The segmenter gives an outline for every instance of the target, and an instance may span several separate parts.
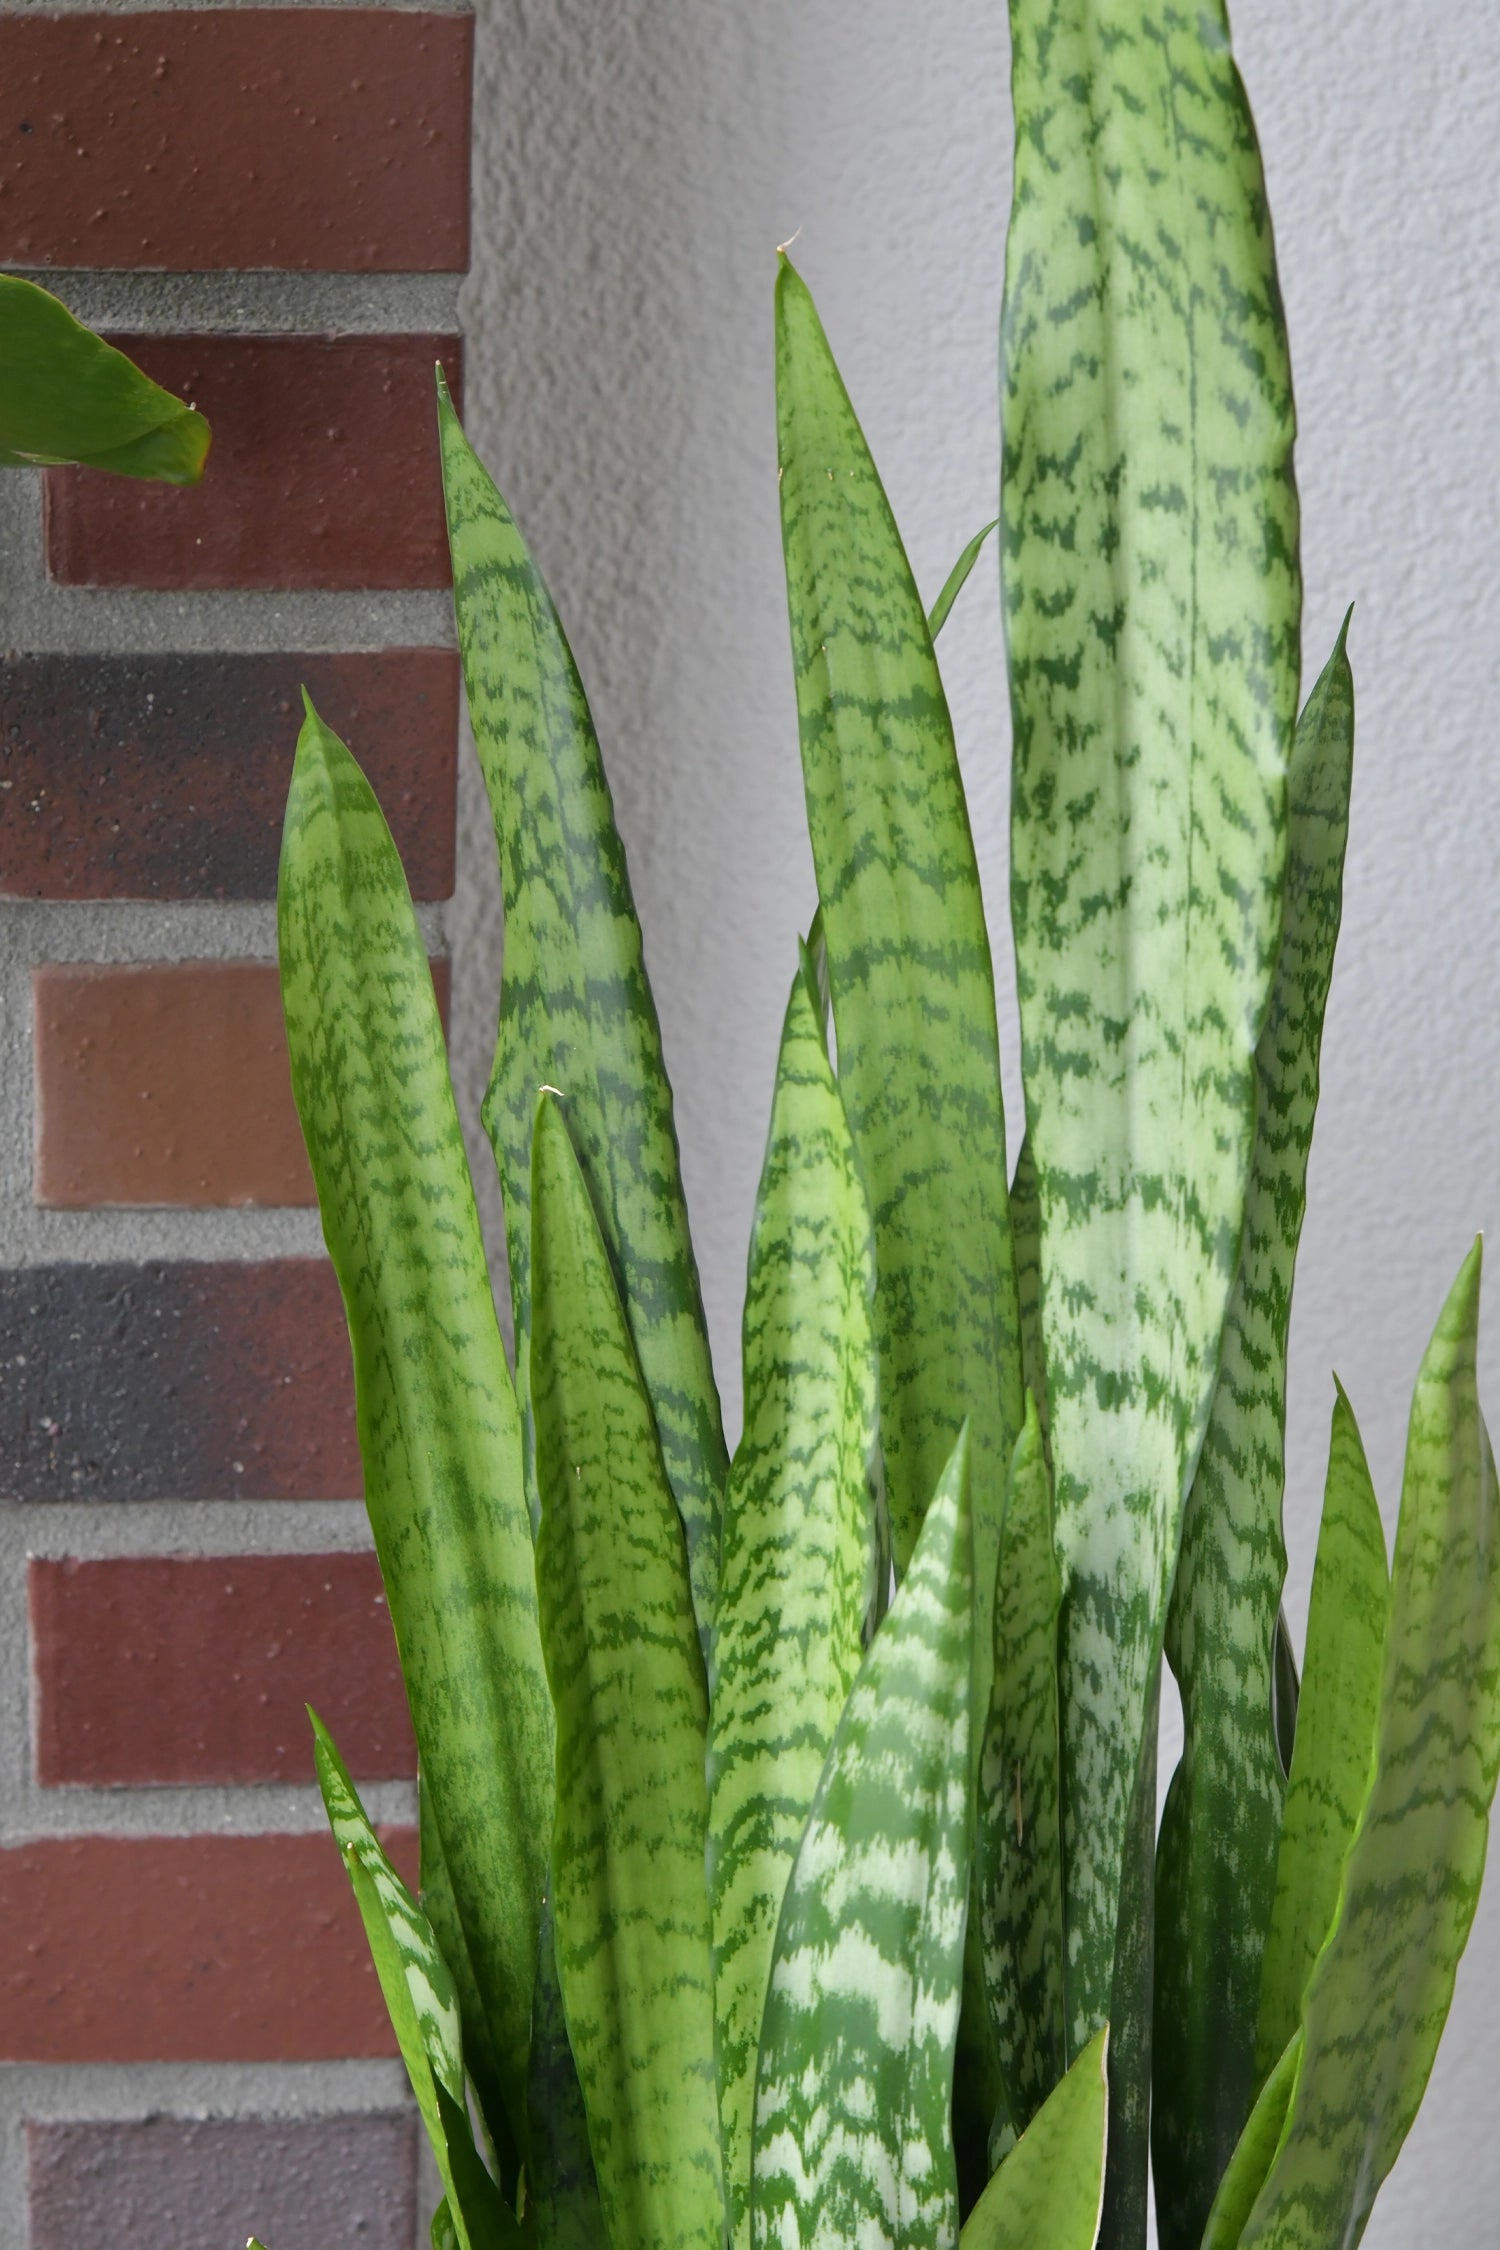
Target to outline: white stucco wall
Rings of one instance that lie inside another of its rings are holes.
[[[471,427],[518,512],[564,611],[598,718],[634,877],[674,1083],[695,1230],[729,1422],[738,1426],[738,1298],[781,1008],[814,893],[802,819],[777,527],[770,324],[774,246],[791,233],[883,471],[924,592],[935,593],[962,542],[994,512],[996,324],[1010,164],[1005,13],[996,1],[762,0],[755,7],[669,0],[482,0],[476,270],[467,292]],[[1500,101],[1500,11],[1414,8],[1400,0],[1238,0],[1236,41],[1264,144],[1300,396],[1309,680],[1352,597],[1359,718],[1353,841],[1293,1335],[1288,1521],[1292,1609],[1301,1634],[1335,1364],[1353,1396],[1392,1527],[1409,1386],[1443,1293],[1474,1229],[1500,1217],[1499,807],[1492,714],[1500,700],[1500,255],[1492,225],[1492,158]],[[1500,1875],[1463,1968],[1453,2020],[1425,2112],[1366,2239],[1378,2250],[1493,2240],[1500,2199],[1500,2137],[1492,2123],[1500,2044]],[[977,572],[942,642],[1001,969],[1008,1113],[1020,1117],[1006,912],[1007,727],[992,555]],[[497,930],[484,829],[473,795],[459,916],[458,1058],[473,1089],[486,1064]],[[1491,1401],[1500,1396],[1500,1310],[1491,1310],[1486,1364]]]

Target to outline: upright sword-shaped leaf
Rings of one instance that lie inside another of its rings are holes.
[[[706,1885],[705,1683],[690,1594],[685,1546],[653,1419],[599,1224],[557,1100],[547,1093],[537,1109],[532,1177],[533,1385],[541,1514],[536,1563],[545,1652],[557,1715],[557,1811],[551,1858],[551,1899],[558,1978],[612,2250],[722,2250],[723,2214]]]
[[[923,609],[888,503],[806,286],[783,258],[775,298],[781,510],[806,802],[828,962],[841,1088],[870,1196],[876,1230],[883,1445],[896,1567],[903,1570],[961,1422],[970,1420],[981,1660],[986,1674],[994,1569],[1005,1483],[1022,1405],[992,965],[968,820],[946,703]]]
[[[960,2235],[960,2250],[1093,2250],[1101,2221],[1108,2127],[1107,2030],[1089,2042],[1037,2112],[1018,2143],[997,2169]]]
[[[351,1333],[365,1493],[442,1851],[487,2018],[515,2149],[525,2152],[528,2024],[552,1801],[552,1719],[539,1639],[531,1534],[522,1476],[518,1414],[498,1327],[427,958],[393,841],[372,792],[351,756],[310,709],[297,749],[277,894],[281,973],[293,1085]]]
[[[1218,2183],[1258,2091],[1255,2038],[1263,1949],[1271,1920],[1283,1787],[1274,1711],[1273,1669],[1285,1560],[1282,1527],[1286,1363],[1294,1265],[1305,1205],[1306,1173],[1318,1093],[1321,1038],[1340,916],[1353,750],[1353,683],[1345,649],[1348,619],[1298,722],[1289,774],[1285,902],[1271,1001],[1255,1056],[1256,1129],[1244,1227],[1208,1427],[1186,1512],[1165,1644],[1183,1695],[1184,1751],[1170,1794],[1160,1840],[1153,2122],[1157,2214],[1162,2250],[1197,2250]],[[1296,2028],[1293,2009],[1261,2060],[1268,2070]]]
[[[484,1113],[504,1189],[520,1399],[530,1427],[530,1148],[537,1089],[551,1083],[567,1095],[572,1135],[611,1257],[688,1543],[697,1623],[705,1652],[712,1622],[720,1497],[727,1464],[698,1277],[686,1216],[671,1098],[624,854],[584,692],[556,611],[511,515],[464,436],[439,375],[439,419],[456,611],[470,715],[495,822],[504,906],[504,966],[498,1042]]]
[[[1452,1997],[1455,1974],[1477,1903],[1500,1753],[1500,1502],[1494,1457],[1479,1409],[1475,1376],[1480,1270],[1477,1242],[1451,1289],[1421,1367],[1411,1414],[1397,1538],[1374,1778],[1344,1872],[1337,1920],[1313,1972],[1302,2007],[1303,2052],[1280,2149],[1240,2240],[1242,2250],[1353,2250],[1420,2104]]]
[[[1290,381],[1259,156],[1218,0],[1188,12],[1135,0],[1011,0],[1016,157],[1002,334],[1002,577],[1013,717],[1012,888],[1028,1123],[1040,1205],[1043,1345],[1064,1595],[1061,1668],[1068,2033],[1072,2050],[1111,2019],[1111,2075],[1146,2051],[1112,2003],[1123,1862],[1187,1493],[1206,1422],[1242,1226],[1255,1108],[1254,1050],[1267,1003],[1280,918],[1286,764],[1296,710],[1299,592]],[[1132,2237],[1145,2227],[1140,2203],[1121,2224]]]
[[[908,1574],[868,1654],[830,1749],[783,1904],[763,2022],[756,2096],[752,2180],[752,2240],[759,2250],[947,2250],[957,2236],[957,2185],[949,2116],[967,1901],[973,1584],[964,1432],[931,1503]]]
[[[748,2250],[751,2140],[757,2053],[773,1943],[787,1880],[834,1732],[858,1672],[889,1573],[881,1522],[871,1220],[843,1106],[826,1051],[812,963],[804,953],[786,1011],[766,1157],[755,1210],[744,1317],[744,1433],[726,1485],[708,1758],[708,1864],[720,2101],[731,2241]]]

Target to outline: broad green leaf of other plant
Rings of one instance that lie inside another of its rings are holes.
[[[0,275],[0,466],[81,464],[132,477],[190,486],[200,480],[210,440],[209,425],[199,413],[152,382],[132,361],[82,324],[51,293],[19,277]]]
[[[557,1718],[557,1781],[550,1892],[559,1983],[612,2250],[722,2250],[723,2209],[706,1884],[705,1687],[683,1536],[644,1383],[594,1207],[557,1098],[547,1091],[537,1107],[532,1170],[533,1392],[541,1515],[536,1562],[544,1645]]]
[[[1244,1227],[1207,1431],[1187,1507],[1165,1644],[1182,1692],[1185,1750],[1170,1793],[1159,1842],[1153,2124],[1157,2218],[1162,2250],[1197,2250],[1216,2187],[1249,2113],[1259,2083],[1295,2029],[1300,1985],[1257,2070],[1255,2033],[1266,1935],[1271,1919],[1284,1782],[1276,1735],[1273,1671],[1285,1560],[1282,1527],[1286,1364],[1294,1265],[1305,1205],[1307,1166],[1318,1094],[1321,1039],[1340,916],[1353,752],[1354,685],[1345,649],[1348,619],[1298,722],[1289,774],[1285,901],[1271,1001],[1255,1054],[1256,1128]]]
[[[1064,1589],[1060,1659],[1069,2051],[1110,2020],[1112,2080],[1147,2053],[1113,1984],[1124,1865],[1183,1514],[1208,1415],[1239,1244],[1255,1119],[1255,1045],[1267,1007],[1281,915],[1286,769],[1296,713],[1300,595],[1290,379],[1260,163],[1220,4],[1170,11],[1134,0],[1011,0],[1016,169],[1002,329],[1002,581],[1013,718],[1012,891],[1028,1126],[1038,1188],[1048,1423]],[[1137,1905],[1150,1915],[1149,1867],[1132,1878]]]
[[[979,1914],[989,2001],[1009,2113],[1017,2130],[1025,2128],[1064,2074],[1062,1882],[1058,1758],[1057,1635],[1061,1588],[1054,1551],[1051,1492],[1035,1403],[1028,1397],[1026,1420],[1015,1450],[1002,1534],[994,1623],[994,1675],[981,1759],[978,1807]]]
[[[773,1943],[786,1883],[835,1730],[862,1661],[889,1569],[881,1535],[876,1360],[873,1328],[874,1250],[870,1214],[837,1084],[828,1060],[812,963],[804,952],[786,1011],[766,1157],[754,1216],[743,1327],[745,1429],[726,1486],[708,1759],[708,1862],[719,2080],[731,2242],[748,2250],[751,2141],[757,2053]]]
[[[1380,1514],[1354,1415],[1340,1386],[1333,1413],[1325,1497],[1310,1600],[1305,1669],[1276,1870],[1275,1904],[1264,1955],[1257,2041],[1258,2066],[1265,2072],[1296,2033],[1308,1978],[1335,1919],[1343,1866],[1369,1790],[1376,1744],[1390,1600],[1389,1572]]]
[[[875,1218],[883,1450],[896,1569],[905,1570],[928,1502],[965,1418],[969,1419],[982,1665],[987,1673],[995,1562],[1006,1476],[1023,1415],[992,965],[964,796],[930,631],[888,503],[806,286],[783,258],[776,288],[776,359],[781,511],[805,792],[836,1031],[839,1080]]]
[[[439,423],[458,630],[471,720],[494,818],[504,905],[504,966],[498,1044],[483,1113],[504,1191],[520,1399],[530,1427],[530,1160],[533,1114],[539,1087],[550,1083],[567,1097],[570,1129],[609,1250],[687,1539],[700,1640],[707,1653],[712,1625],[720,1502],[727,1461],[682,1187],[671,1097],[625,860],[586,698],[555,609],[509,511],[464,436],[439,373]]]
[[[1344,1870],[1337,1920],[1314,1969],[1302,2007],[1303,2055],[1279,2152],[1241,2238],[1241,2250],[1353,2250],[1419,2106],[1450,2005],[1455,1975],[1477,1902],[1500,1752],[1500,1505],[1493,1453],[1480,1415],[1475,1378],[1480,1270],[1477,1242],[1449,1294],[1421,1367],[1412,1409],[1396,1545],[1374,1779]]]
[[[961,2232],[959,2250],[1093,2250],[1101,2220],[1108,2126],[1107,2031],[1101,2029],[1087,2045],[1049,2095],[1010,2154],[1002,2161]]]
[[[752,2238],[757,2250],[948,2250],[958,2232],[957,2186],[950,2116],[968,1888],[973,1581],[965,1432],[961,1433],[931,1503],[908,1573],[869,1651],[831,1745],[783,1903],[762,2027],[752,2160]]]
[[[520,2250],[520,2229],[475,2148],[467,2110],[458,1997],[432,1928],[381,1847],[347,1771],[318,1715],[311,1712],[317,1773],[329,1821],[351,1880],[390,2018],[444,2186],[448,2219],[460,2250]]]
[[[292,1081],[351,1334],[365,1493],[443,1855],[489,2026],[516,2151],[524,2153],[529,2019],[552,1802],[552,1719],[539,1637],[531,1533],[522,1477],[518,1415],[498,1326],[427,958],[395,847],[370,787],[351,756],[308,706],[288,801],[278,893],[278,935]]]

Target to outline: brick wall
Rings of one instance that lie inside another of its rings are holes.
[[[472,21],[466,13],[361,6],[43,13],[0,0],[0,267],[33,273],[211,417],[215,446],[203,487],[187,493],[68,473],[0,477],[0,2250],[67,2250],[93,2234],[122,2250],[237,2250],[253,2225],[276,2250],[410,2250],[419,2222],[414,2126],[342,1870],[322,1827],[302,1704],[320,1707],[407,1868],[413,1864],[412,1738],[358,1490],[346,1343],[290,1099],[273,963],[275,856],[303,683],[367,765],[401,843],[446,1006],[444,902],[453,891],[457,688],[433,436],[432,361],[462,381],[456,294],[468,257]]]

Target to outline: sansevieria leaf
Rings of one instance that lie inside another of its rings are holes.
[[[534,2250],[609,2250],[582,2092],[569,2042],[557,1969],[551,1907],[544,1904],[533,2011],[530,2065],[530,2116],[527,2209]]]
[[[1303,2048],[1300,2027],[1265,2080],[1216,2192],[1202,2238],[1201,2250],[1235,2250],[1280,2144]]]
[[[1086,2046],[1034,2116],[1018,2143],[997,2169],[960,2235],[960,2250],[1094,2250],[1102,2211],[1108,2122],[1107,2031],[1101,2030]]]
[[[0,275],[0,467],[45,464],[80,464],[132,477],[190,486],[201,478],[210,440],[209,425],[200,413],[156,384],[126,356],[84,325],[52,294],[20,276]]]
[[[967,581],[988,537],[998,526],[998,517],[986,525],[966,544],[928,614],[928,628],[931,639],[935,642],[957,599]]]
[[[1013,722],[1011,883],[1028,1127],[1037,1179],[1048,1424],[1062,1568],[1061,1703],[1068,2035],[1072,2052],[1109,2019],[1112,2082],[1150,2053],[1114,1977],[1124,1864],[1183,1513],[1207,1418],[1241,1231],[1255,1117],[1254,1049],[1269,996],[1281,911],[1286,766],[1296,712],[1300,593],[1290,380],[1261,167],[1220,1],[1167,12],[1145,0],[1011,0],[1016,166],[1002,329],[1002,578]],[[1137,2240],[1144,2230],[1144,2166],[1113,2138],[1110,2175],[1134,2181],[1132,2209],[1106,2219],[1106,2240]],[[1149,1865],[1132,1875],[1131,1916],[1150,1913]],[[1138,2082],[1129,2107],[1137,2131],[1147,2108]]]
[[[790,996],[782,1036],[767,1151],[755,1210],[743,1326],[745,1429],[726,1485],[708,1758],[708,1860],[720,2100],[731,2241],[748,2246],[751,2137],[757,2052],[773,1942],[785,1887],[831,1741],[858,1671],[884,1589],[873,1306],[874,1250],[869,1210],[838,1088],[827,1056],[812,963],[804,953]]]
[[[539,1638],[531,1531],[523,1486],[518,1415],[499,1332],[427,958],[394,844],[373,794],[352,756],[308,707],[288,801],[278,896],[280,962],[292,1081],[350,1329],[365,1493],[443,1857],[486,2014],[516,2151],[524,2153],[530,2004],[552,1803],[552,1720]]]
[[[333,1742],[312,1712],[316,1768],[329,1821],[349,1873],[391,2022],[444,2186],[448,2218],[460,2250],[519,2250],[520,2230],[474,2146],[467,2108],[457,1993],[429,1922],[384,1853]]]
[[[757,2250],[949,2250],[959,2223],[949,2108],[962,1977],[968,1859],[973,1581],[965,1432],[961,1433],[932,1501],[904,1582],[869,1651],[835,1734],[788,1885],[777,1934],[761,2036],[752,2162],[752,2238]]]
[[[992,964],[950,719],[923,609],[888,502],[806,286],[783,258],[775,298],[781,512],[805,791],[836,1030],[839,1080],[873,1209],[876,1230],[882,1434],[895,1560],[902,1571],[962,1421],[969,1420],[982,1664],[985,1668],[1000,1513],[1022,1402]]]
[[[1353,752],[1353,683],[1345,649],[1348,619],[1298,722],[1290,765],[1283,919],[1270,1003],[1255,1055],[1255,1136],[1245,1220],[1206,1435],[1187,1507],[1165,1645],[1183,1695],[1184,1747],[1160,1841],[1153,2110],[1156,2204],[1161,2250],[1197,2250],[1217,2184],[1244,2125],[1260,2080],[1292,2035],[1301,1985],[1256,2068],[1256,2034],[1263,1950],[1272,1912],[1284,1779],[1276,1736],[1273,1670],[1285,1561],[1282,1527],[1286,1363],[1294,1265],[1303,1217],[1323,1025],[1340,917]]]
[[[706,1692],[683,1533],[609,1257],[559,1102],[549,1091],[537,1106],[532,1169],[533,1391],[541,1514],[536,1562],[544,1644],[557,1718],[557,1800],[550,1888],[555,1953],[567,2030],[587,2109],[589,2136],[612,2250],[722,2250],[723,2216],[707,1898],[704,1874]]]
[[[1041,1328],[1040,1229],[1035,1168],[1028,1135],[1023,1137],[1010,1186],[1010,1212],[1015,1266],[1023,1380],[1036,1411],[1045,1453],[1047,1425],[1046,1383]]]
[[[978,1813],[979,1906],[987,1992],[1011,2121],[1023,2131],[1064,2073],[1062,1876],[1058,1760],[1057,1642],[1060,1583],[1054,1551],[1051,1492],[1035,1403],[1028,1397],[1026,1420],[1013,1459],[1001,1544],[994,1622],[994,1674],[980,1766]]]
[[[1395,1553],[1374,1778],[1344,1869],[1337,1919],[1314,1969],[1302,2007],[1303,2052],[1282,2143],[1241,2239],[1242,2250],[1353,2250],[1419,2106],[1450,2004],[1455,1975],[1477,1902],[1500,1752],[1500,1504],[1493,1453],[1479,1412],[1475,1376],[1481,1260],[1477,1242],[1454,1283],[1423,1361],[1412,1408]]]
[[[504,1190],[520,1397],[529,1416],[531,1308],[529,1174],[533,1113],[540,1085],[553,1084],[567,1096],[570,1129],[614,1267],[688,1543],[697,1621],[706,1652],[712,1618],[720,1499],[727,1465],[695,1260],[688,1230],[670,1093],[624,854],[583,688],[551,599],[508,509],[465,439],[439,374],[439,421],[457,621],[470,714],[495,823],[504,907],[504,964],[498,1044],[484,1111]]]
[[[1277,1861],[1275,1903],[1264,1955],[1257,2041],[1258,2065],[1265,2072],[1296,2033],[1307,1980],[1335,1919],[1344,1862],[1360,1820],[1373,1772],[1390,1600],[1389,1570],[1379,1509],[1352,1409],[1340,1386],[1333,1412],[1325,1496],[1312,1587],[1295,1744]]]

